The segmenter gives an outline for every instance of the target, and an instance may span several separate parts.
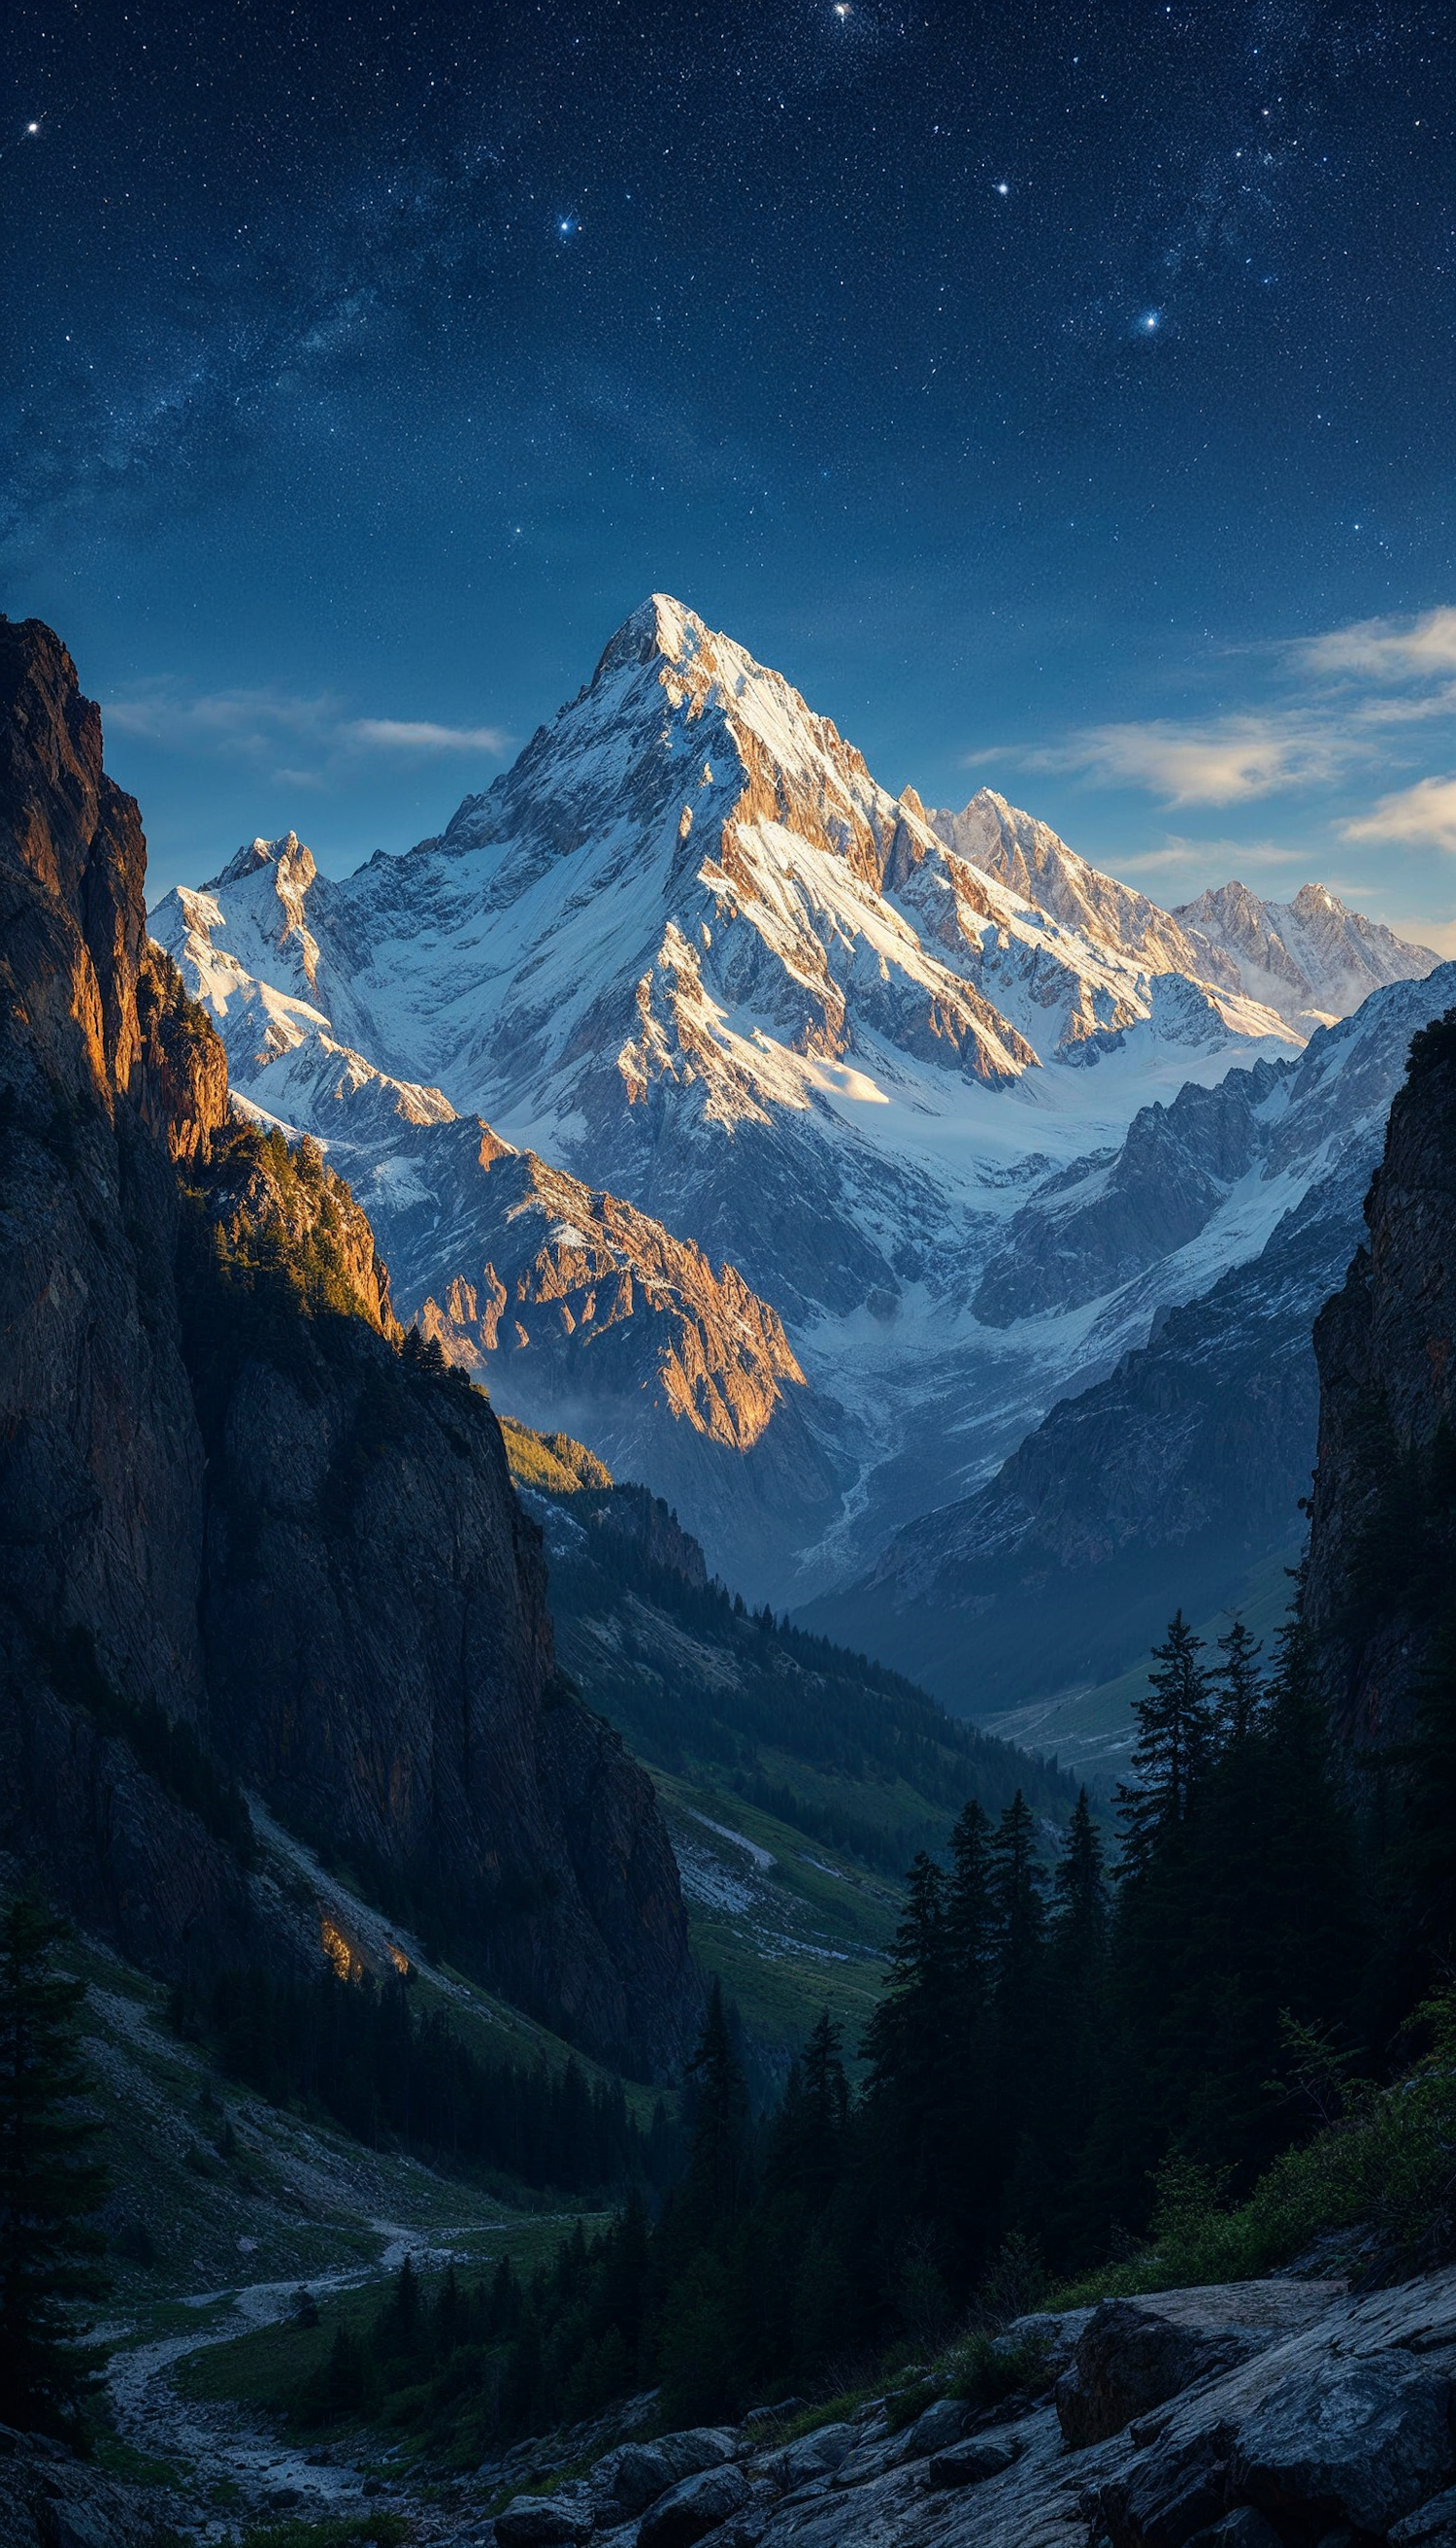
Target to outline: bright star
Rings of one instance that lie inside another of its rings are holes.
[[[851,13],[850,0],[835,0],[834,14],[842,21],[846,20]]]
[[[1141,330],[1145,332],[1155,332],[1160,322],[1160,312],[1153,310],[1144,314],[1138,323]]]
[[[580,227],[579,218],[572,213],[559,219],[557,226],[559,234],[565,239],[576,235]]]
[[[1000,197],[1007,197],[1009,194],[1009,185],[1005,181],[997,182],[996,191]]]
[[[35,136],[39,134],[40,128],[39,122],[30,122],[26,128],[28,135]]]

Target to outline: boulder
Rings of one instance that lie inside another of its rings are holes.
[[[830,2480],[833,2490],[843,2491],[876,2478],[901,2465],[912,2456],[911,2429],[889,2435],[881,2433],[861,2443],[847,2456]]]
[[[590,2509],[576,2502],[547,2496],[519,2495],[496,2517],[495,2534],[498,2548],[573,2548],[590,2538],[594,2524]]]
[[[1341,2285],[1274,2280],[1258,2283],[1191,2289],[1099,2304],[1077,2338],[1070,2367],[1057,2380],[1054,2395],[1057,2416],[1067,2440],[1080,2449],[1112,2436],[1133,2418],[1293,2335],[1321,2316],[1342,2292]]]
[[[1447,2488],[1393,2525],[1390,2532],[1391,2548],[1456,2548],[1456,2488]]]
[[[651,2442],[624,2444],[592,2471],[593,2488],[608,2497],[622,2518],[641,2512],[683,2479],[729,2460],[737,2449],[737,2436],[731,2429],[703,2427],[664,2435]]]
[[[1200,2532],[1215,2527],[1228,2507],[1229,2436],[1217,2426],[1143,2458],[1123,2476],[1115,2477],[1098,2489],[1094,2501],[1098,2519],[1113,2548],[1185,2548]]]
[[[682,2481],[658,2501],[644,2516],[638,2535],[639,2548],[693,2548],[693,2544],[743,2510],[749,2502],[750,2488],[741,2470],[730,2463],[703,2470]]]
[[[958,2441],[931,2458],[927,2474],[932,2485],[939,2488],[957,2488],[981,2482],[1004,2473],[1022,2454],[1023,2445],[1015,2438],[1006,2434],[989,2433]]]
[[[847,2421],[824,2425],[790,2445],[772,2461],[769,2472],[783,2494],[791,2493],[819,2478],[827,2478],[836,2472],[862,2439],[857,2425]]]
[[[1075,2346],[1094,2314],[1090,2307],[1061,2312],[1031,2312],[1012,2321],[993,2340],[993,2351],[1002,2356],[1014,2356],[1034,2347],[1042,2356],[1048,2373],[1055,2377],[1070,2365]]]
[[[1380,2535],[1449,2485],[1456,2471],[1450,2412],[1453,2384],[1437,2365],[1394,2350],[1358,2357],[1335,2357],[1280,2382],[1239,2423],[1233,2465],[1233,2486],[1239,2497],[1268,2507],[1307,2506]]]
[[[962,2438],[970,2413],[964,2401],[946,2397],[927,2408],[908,2429],[906,2457],[923,2458],[948,2449]]]

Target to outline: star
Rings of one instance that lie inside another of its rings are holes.
[[[999,181],[996,186],[995,190],[999,196],[1004,197],[1009,196],[1009,184],[1004,181]]]
[[[40,129],[40,122],[34,121],[27,124],[26,131],[29,136],[38,136]]]
[[[578,233],[580,227],[579,218],[574,214],[568,214],[559,219],[556,226],[560,236],[564,238],[571,238]]]
[[[850,0],[835,0],[834,13],[838,19],[842,22],[852,14]]]
[[[1156,309],[1143,314],[1138,322],[1139,329],[1143,332],[1150,333],[1155,332],[1159,326],[1161,314]]]

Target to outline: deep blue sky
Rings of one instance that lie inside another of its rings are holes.
[[[107,709],[112,766],[142,798],[157,883],[211,873],[240,838],[294,825],[332,867],[432,832],[587,676],[609,631],[652,587],[670,589],[785,672],[856,740],[885,783],[956,803],[985,780],[1053,820],[1078,847],[1171,901],[1233,870],[1277,893],[1312,871],[1456,946],[1456,445],[1453,18],[1445,0],[915,6],[826,0],[333,7],[255,0],[13,0],[0,100],[6,608],[51,619]]]

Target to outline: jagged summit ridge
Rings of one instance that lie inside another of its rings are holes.
[[[1181,908],[1174,917],[1185,926],[1196,948],[1225,958],[1242,988],[1307,1032],[1348,1013],[1373,991],[1397,980],[1425,977],[1440,960],[1432,950],[1403,940],[1386,926],[1351,910],[1322,883],[1307,882],[1288,904],[1262,900],[1236,879]]]
[[[866,1481],[893,1479],[894,1521],[993,1466],[1063,1388],[1142,1337],[1154,1310],[1263,1243],[1264,1200],[1227,1196],[1199,1238],[1196,1278],[1177,1247],[1106,1250],[1111,1290],[1050,1319],[1000,1300],[993,1331],[972,1307],[1030,1189],[1123,1140],[1141,1107],[1223,1079],[1232,1063],[1294,1056],[1309,1032],[1245,993],[1230,957],[1082,860],[1045,826],[984,790],[956,818],[928,814],[917,792],[881,787],[861,753],[786,681],[668,594],[637,607],[608,641],[592,676],[485,793],[467,798],[441,833],[339,880],[306,872],[306,852],[285,836],[207,894],[170,897],[152,924],[220,1024],[244,1096],[324,1139],[344,1137],[339,1090],[374,1072],[369,1195],[388,1254],[440,1309],[456,1279],[486,1300],[484,1223],[407,1132],[411,1089],[637,1212],[741,1279],[781,1318],[807,1388],[779,1391],[753,1459],[805,1416],[802,1536],[758,1531],[752,1545],[715,1534],[715,1510],[688,1502],[686,1516],[724,1570],[780,1599],[799,1592],[796,1546],[829,1571],[849,1557],[825,1522],[842,1494],[844,1528],[884,1537]],[[590,1406],[535,1413],[592,1438]]]

